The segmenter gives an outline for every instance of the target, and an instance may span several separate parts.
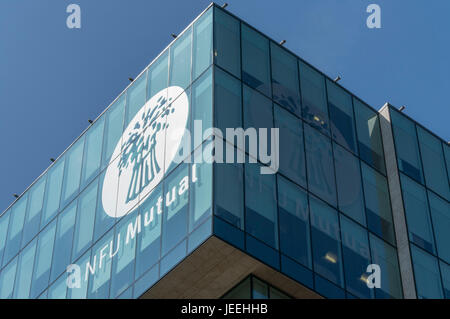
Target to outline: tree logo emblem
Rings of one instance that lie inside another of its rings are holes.
[[[172,86],[158,92],[145,103],[130,122],[117,143],[106,172],[103,184],[102,202],[105,212],[112,217],[121,217],[134,210],[138,202],[150,194],[156,185],[160,182],[178,150],[184,134],[189,112],[189,100],[182,88],[177,86]],[[170,136],[170,143],[166,143],[166,139]]]

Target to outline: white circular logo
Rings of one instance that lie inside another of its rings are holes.
[[[176,154],[181,143],[188,118],[189,104],[188,97],[181,87],[172,86],[158,92],[139,110],[123,133],[115,148],[105,175],[103,184],[102,199],[103,208],[109,216],[118,218],[127,214],[142,198],[138,195],[143,194],[148,195],[161,180]],[[170,138],[170,143],[166,143],[166,136]]]

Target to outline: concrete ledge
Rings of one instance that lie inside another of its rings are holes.
[[[212,236],[140,297],[144,299],[150,298],[161,299],[198,299],[202,298],[213,299],[219,298],[250,274],[254,274],[284,292],[298,299],[316,299],[322,297],[306,287],[298,283],[216,237]]]

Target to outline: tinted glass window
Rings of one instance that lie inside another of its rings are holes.
[[[326,95],[325,80],[323,75],[309,66],[302,62],[299,63],[300,73],[300,78],[302,101],[302,110],[303,118],[315,128],[325,134],[329,135],[329,123],[327,101]]]
[[[267,96],[271,96],[269,46],[269,40],[256,31],[243,24],[242,25],[241,29],[242,33],[242,79],[245,83],[261,92]]]
[[[369,229],[392,244],[394,243],[394,231],[392,219],[391,207],[387,181],[386,178],[362,162],[362,172],[366,211],[367,222]]]
[[[305,139],[307,168],[308,184],[308,189],[316,195],[325,200],[334,206],[336,206],[336,191],[331,142],[329,138],[321,134],[316,130],[305,124]]]
[[[383,152],[380,127],[379,118],[376,112],[371,110],[368,106],[364,104],[354,97],[353,101],[354,105],[355,119],[357,132],[360,157],[369,164],[385,174],[385,169],[384,154]]]
[[[6,243],[8,229],[10,214],[10,210],[7,210],[0,218],[0,265],[2,265],[2,259]]]
[[[213,30],[212,25],[213,11],[212,9],[205,13],[195,22],[194,27],[194,46],[193,73],[193,79],[197,78],[212,62],[212,34]]]
[[[235,76],[240,78],[241,74],[240,55],[240,22],[236,19],[219,9],[214,8],[214,59],[215,63]]]
[[[45,194],[43,211],[41,223],[41,229],[55,216],[58,211],[59,207],[60,198],[62,182],[65,162],[65,157],[59,159],[55,165],[51,167],[48,173],[46,189]]]
[[[21,242],[26,211],[28,199],[28,192],[25,195],[18,199],[18,200],[11,209],[11,214],[10,221],[8,229],[8,233],[4,255],[3,260],[3,265],[5,265],[18,253],[21,246]]]
[[[246,209],[245,222],[245,228],[248,233],[259,239],[274,248],[278,248],[277,219],[276,188],[275,174],[260,174],[261,165],[257,164],[252,164],[246,161],[245,168],[245,205]]]
[[[117,143],[120,141],[123,130],[124,124],[125,104],[126,100],[126,96],[124,93],[108,110],[104,115],[105,119],[104,138],[103,145],[102,164],[102,168],[104,168],[112,161],[111,157],[113,153]]]
[[[450,263],[450,245],[447,244],[450,242],[450,204],[436,195],[429,191],[428,190],[428,195],[435,235],[437,248],[439,257]]]
[[[85,149],[83,159],[83,165],[81,185],[82,188],[95,178],[98,174],[100,170],[102,150],[103,135],[104,127],[105,122],[103,117],[96,121],[86,134],[85,143]]]
[[[170,86],[178,86],[184,89],[188,87],[188,86],[191,81],[191,54],[192,32],[192,27],[187,30],[174,42],[170,48]]]
[[[441,284],[439,267],[437,259],[431,255],[426,253],[413,245],[411,245],[411,252],[413,261],[415,278],[417,293],[418,298],[423,299],[439,299],[443,297]]]
[[[283,109],[274,104],[275,127],[279,128],[279,159],[280,163],[279,172],[280,172],[302,186],[306,187],[306,175],[303,130],[303,125],[302,121]]]
[[[36,244],[37,240],[33,240],[29,245],[24,248],[19,256],[14,292],[14,299],[24,299],[29,297],[32,276],[33,270],[34,258],[36,250]]]
[[[446,166],[441,141],[420,127],[417,127],[418,136],[421,153],[426,185],[437,193],[448,200],[450,200],[450,192],[448,180],[445,178],[446,174]]]
[[[125,127],[131,122],[136,114],[144,105],[146,101],[146,96],[147,74],[147,70],[137,79],[136,79],[128,89],[126,94],[127,98],[126,112]]]
[[[435,253],[435,248],[430,217],[426,192],[424,188],[405,175],[400,174],[403,194],[403,198],[410,240],[412,242],[424,249],[425,249],[432,253]]]
[[[340,239],[340,230],[337,212],[325,203],[315,198],[310,196],[311,218],[311,226],[314,262],[314,268],[315,272],[335,283],[338,285],[343,287],[343,276],[342,261]]]
[[[35,183],[30,190],[29,200],[24,229],[24,234],[22,242],[22,248],[36,235],[39,230],[40,221],[43,203],[46,181],[46,176],[43,176],[40,180]]]
[[[35,298],[48,286],[50,274],[50,268],[52,264],[53,246],[54,248],[55,241],[56,221],[54,221],[45,228],[39,235],[37,245],[36,255],[34,263],[33,280],[32,278],[30,297]]]
[[[420,158],[415,126],[413,122],[392,109],[390,113],[396,149],[399,170],[400,170],[416,180],[423,183],[422,170],[422,166]]]
[[[370,242],[372,262],[380,266],[381,274],[381,287],[375,290],[375,294],[376,298],[402,298],[402,289],[396,249],[386,243],[370,233]]]
[[[351,95],[343,89],[329,80],[327,79],[326,84],[327,82],[328,103],[331,123],[331,131],[333,139],[346,148],[354,153],[357,153],[356,136],[356,131],[354,121],[352,99]]]
[[[364,205],[364,198],[361,180],[360,165],[360,161],[354,156],[352,154],[336,144],[333,144],[335,161],[336,176],[338,199],[338,206],[341,211],[361,224],[366,226],[366,221]]]
[[[18,256],[15,259],[4,268],[0,274],[0,299],[11,299],[13,296],[14,282],[16,273]]]
[[[167,50],[148,68],[148,80],[147,87],[148,91],[147,95],[148,99],[149,99],[162,90],[168,87],[168,70],[169,50]]]
[[[70,148],[66,156],[66,161],[64,169],[64,178],[63,183],[61,200],[60,207],[63,208],[77,195],[79,188],[81,177],[81,172],[83,157],[84,139],[84,135]]]
[[[343,251],[346,286],[347,290],[354,295],[361,298],[373,298],[373,290],[368,288],[367,283],[368,278],[367,267],[370,263],[370,252],[367,231],[341,214],[341,222],[342,244]]]
[[[280,251],[298,262],[310,268],[312,264],[311,259],[311,254],[309,217],[308,200],[306,192],[293,183],[281,177],[278,177],[278,200],[279,220],[280,242]]]
[[[279,46],[272,42],[271,43],[272,81],[273,95],[274,101],[300,117],[301,115],[300,101],[299,82],[297,60],[295,57]]]

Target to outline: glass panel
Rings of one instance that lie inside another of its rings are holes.
[[[326,93],[325,80],[323,75],[311,67],[300,61],[299,65],[300,75],[300,80],[302,99],[302,110],[303,118],[315,128],[325,134],[329,135],[329,122],[327,102]]]
[[[244,129],[254,128],[258,136],[262,128],[267,130],[267,154],[272,154],[272,149],[270,143],[270,129],[274,127],[272,102],[261,94],[254,90],[244,85],[243,90],[243,99],[244,121]],[[251,141],[249,137],[244,139],[245,145],[245,151],[249,152],[251,156],[256,158],[259,153],[259,149],[260,145],[255,145],[258,147],[249,147],[256,143]]]
[[[91,273],[91,276],[89,281],[88,298],[105,299],[109,297],[109,290],[111,274],[111,266],[112,260],[110,254],[114,240],[114,229],[111,229],[92,249],[91,265],[93,262],[93,266],[95,270],[94,274]]]
[[[96,121],[86,134],[85,143],[85,147],[83,163],[82,177],[81,184],[81,188],[83,188],[99,174],[100,168],[102,151],[102,147],[104,126],[105,121],[103,116],[102,118]]]
[[[368,274],[366,273],[367,267],[370,263],[370,252],[367,231],[342,215],[340,215],[342,236],[343,254],[345,267],[344,267],[346,283],[346,287],[349,292],[360,298],[373,298],[373,290],[367,287]]]
[[[160,276],[162,277],[168,272],[176,266],[182,259],[186,257],[186,244],[187,242],[188,241],[184,240],[180,243],[173,249],[162,258],[160,264]]]
[[[239,78],[241,77],[240,53],[240,22],[220,9],[214,8],[214,59],[215,63],[235,76]]]
[[[336,191],[331,142],[329,138],[321,134],[316,130],[312,128],[308,125],[304,125],[307,167],[308,185],[308,189],[316,195],[325,200],[334,206],[336,206]]]
[[[45,227],[50,220],[55,216],[58,211],[59,207],[60,198],[61,190],[63,175],[64,170],[65,158],[63,157],[56,162],[54,166],[52,166],[47,174],[47,183],[45,193],[44,205],[41,223],[41,229]]]
[[[180,36],[176,40],[170,47],[170,86],[178,86],[184,89],[188,87],[191,81],[191,53],[192,31],[192,27],[187,30]]]
[[[197,78],[212,62],[212,34],[213,30],[212,25],[213,11],[214,10],[210,9],[199,18],[194,24],[194,47],[193,51],[194,56],[193,63],[193,79]]]
[[[296,57],[285,50],[275,43],[271,42],[272,79],[273,95],[273,100],[301,118],[299,83],[297,60]]]
[[[22,232],[24,224],[25,217],[28,199],[28,193],[19,198],[17,202],[12,206],[11,211],[11,216],[9,225],[8,229],[8,233],[4,255],[3,260],[3,265],[5,265],[18,253],[21,246]]]
[[[36,254],[32,284],[31,285],[31,290],[30,297],[35,298],[40,295],[43,290],[47,288],[49,282],[50,272],[50,268],[52,264],[52,257],[55,240],[56,221],[54,221],[42,231],[39,235]]]
[[[29,191],[30,195],[26,217],[24,229],[24,235],[22,241],[22,248],[36,235],[39,230],[44,194],[45,190],[46,176],[43,176],[40,180],[35,183]]]
[[[303,125],[302,121],[276,105],[274,107],[275,127],[279,128],[279,159],[280,163],[279,172],[288,177],[298,184],[306,188],[306,175],[305,160],[303,136]]]
[[[67,290],[67,284],[66,282],[67,276],[63,275],[59,277],[57,281],[50,286],[48,290],[48,294],[47,298],[50,299],[64,299],[66,298]]]
[[[246,25],[242,24],[241,26],[242,38],[241,42],[242,44],[242,79],[245,83],[263,93],[267,96],[271,97],[270,63],[269,54],[269,40],[256,31]]]
[[[446,163],[447,171],[449,182],[450,184],[450,146],[443,144],[444,154],[446,159]]]
[[[17,257],[3,269],[0,274],[0,299],[11,299],[13,295],[14,284],[17,266],[17,263],[18,257]]]
[[[78,258],[90,245],[92,241],[94,226],[94,222],[97,202],[97,198],[98,180],[94,181],[96,182],[91,183],[89,187],[80,195],[79,200],[74,239],[74,243],[72,255],[72,260]]]
[[[358,138],[359,153],[361,158],[369,164],[385,174],[385,166],[379,119],[377,113],[357,99],[355,97],[353,100],[355,117],[356,127]]]
[[[5,248],[7,236],[9,222],[10,216],[10,210],[8,210],[1,216],[0,217],[0,268],[2,264],[2,259]]]
[[[168,87],[168,64],[169,50],[167,50],[148,68],[148,85],[147,83],[148,90],[147,97],[149,99],[162,90]]]
[[[310,268],[312,263],[311,258],[310,235],[308,201],[306,192],[294,184],[283,178],[278,175],[278,205],[279,215],[280,247],[280,251],[293,259]]]
[[[219,216],[233,225],[241,229],[244,229],[244,219],[243,212],[244,208],[243,165],[235,163],[229,163],[227,164],[218,164],[214,165],[214,211],[217,216]]]
[[[89,269],[87,267],[88,262],[90,262],[91,252],[91,250],[88,250],[80,259],[76,261],[76,263],[80,268],[81,281],[80,286],[79,288],[73,287],[75,288],[68,289],[68,293],[67,297],[73,299],[85,299],[87,295],[89,278],[89,277],[93,277],[88,275],[90,275]],[[68,277],[63,275],[62,277]]]
[[[115,227],[115,238],[112,251],[109,256],[113,259],[112,264],[111,287],[110,298],[114,298],[121,294],[127,288],[131,285],[134,279],[134,274],[136,250],[136,237],[131,230],[136,228],[136,234],[138,228],[137,215],[133,213],[122,219]]]
[[[63,208],[75,197],[78,192],[80,183],[81,171],[83,158],[84,138],[86,136],[83,136],[70,148],[66,156],[66,160],[64,174],[64,180],[62,190],[61,202],[60,207]]]
[[[450,200],[450,192],[448,180],[445,178],[446,174],[446,166],[441,141],[420,127],[417,127],[417,130],[424,172],[427,187],[433,190],[448,200]]]
[[[189,182],[189,166],[183,163],[168,176],[164,183],[165,195],[164,201],[167,211],[163,218],[163,231],[162,236],[163,240],[162,245],[162,255],[164,255],[173,248],[187,235],[188,225],[188,216]]]
[[[148,195],[147,199],[143,199],[140,209],[140,213],[142,217],[143,230],[138,234],[137,241],[136,274],[135,278],[139,278],[142,274],[153,266],[160,258],[161,234],[161,220],[164,209],[164,205],[162,205],[162,184],[160,184]]]
[[[277,289],[273,288],[274,287],[269,287],[269,293],[270,299],[292,299],[289,296],[283,293]]]
[[[154,283],[158,281],[159,277],[159,265],[157,264],[143,276],[138,280],[136,282],[134,285],[133,297],[137,299],[138,298],[146,292]],[[132,295],[125,297],[131,299]],[[124,294],[126,294],[126,292],[119,297],[123,298]],[[131,290],[133,289],[129,289],[127,290]]]
[[[102,165],[102,169],[106,167],[113,160],[111,157],[117,144],[120,142],[123,130],[126,99],[126,94],[124,94],[118,98],[118,99],[108,110],[104,116],[105,118],[104,139],[103,144]]]
[[[30,291],[31,282],[33,270],[34,260],[36,249],[36,244],[37,240],[33,240],[29,245],[24,248],[19,256],[14,292],[14,299],[25,299],[29,297]]]
[[[333,139],[346,148],[354,153],[357,153],[356,136],[356,131],[354,121],[352,99],[351,95],[334,83],[327,79],[327,86],[328,102],[331,124],[331,131]]]
[[[424,188],[407,177],[406,175],[400,174],[400,177],[403,194],[403,198],[410,241],[424,249],[434,254],[435,254],[435,248],[431,223],[426,192]]]
[[[376,298],[402,298],[402,289],[396,249],[386,243],[370,233],[370,242],[372,262],[379,265],[381,270],[381,287],[375,290]]]
[[[205,161],[200,164],[192,164],[191,167],[191,180],[193,184],[191,187],[189,204],[190,206],[190,214],[189,231],[191,231],[207,219],[211,215],[212,189],[212,164]],[[197,158],[194,158],[194,163],[196,163]],[[203,154],[199,154],[198,157],[203,156]],[[198,159],[199,162],[202,159]],[[212,144],[211,142],[208,146]]]
[[[245,168],[245,229],[248,233],[264,242],[274,248],[278,248],[277,219],[276,179],[274,174],[261,174],[260,170],[263,166],[259,164],[251,164],[246,161]]]
[[[103,199],[105,202],[112,202],[112,205],[108,205],[115,208],[112,209],[111,215],[116,215],[115,209],[117,198],[118,187],[109,187],[108,189],[113,190],[110,192],[105,192],[105,197],[104,197],[103,190],[107,185],[104,184],[105,180],[105,175],[107,170],[104,170],[98,179],[99,187],[97,198],[97,206],[95,219],[94,234],[94,242],[98,239],[104,234],[113,226],[116,221],[116,219],[108,214],[105,210],[103,204]],[[118,161],[120,158],[119,156],[115,161],[109,165],[117,165]],[[117,183],[114,185],[118,185],[118,181],[112,181]],[[114,178],[118,179],[119,175]]]
[[[340,232],[337,212],[325,203],[315,198],[310,196],[311,218],[311,225],[314,262],[314,268],[315,272],[323,276],[333,282],[343,287],[343,277],[342,262],[340,242]]]
[[[439,262],[441,271],[442,279],[443,284],[444,296],[446,299],[450,299],[450,265],[447,264],[441,261]]]
[[[333,142],[334,151],[338,200],[338,204],[339,210],[343,212],[348,216],[365,226],[366,226],[366,219],[364,205],[363,193],[361,181],[360,164],[360,160],[338,145]]]
[[[73,236],[75,225],[77,206],[77,201],[73,201],[58,217],[57,224],[57,230],[56,234],[52,265],[51,270],[51,281],[55,280],[59,275],[65,271],[66,267],[70,264],[73,239]],[[51,257],[51,250],[50,255]]]
[[[256,278],[252,277],[252,286],[253,290],[252,292],[253,298],[251,299],[268,299],[268,285],[265,283],[261,281]]]
[[[421,163],[415,127],[414,123],[399,113],[391,109],[390,113],[396,149],[399,170],[400,170],[417,181],[423,183]]]
[[[437,248],[439,257],[450,263],[450,245],[447,243],[450,243],[450,204],[436,195],[429,191],[428,190],[428,195],[435,235]]]
[[[215,72],[214,77],[215,84],[214,89],[214,113],[215,127],[219,128],[224,136],[226,135],[226,128],[235,128],[242,127],[241,82],[220,69],[215,67],[214,72]],[[231,139],[230,142],[234,142]]]
[[[251,278],[250,276],[233,288],[222,297],[222,299],[251,299]]]
[[[389,243],[394,244],[394,231],[392,219],[391,207],[387,181],[385,177],[375,171],[363,163],[361,163],[366,209],[366,213],[368,228],[379,236],[388,241]]]
[[[413,245],[411,245],[411,251],[414,269],[415,280],[417,292],[417,297],[420,299],[441,299],[443,298],[441,281],[440,276],[439,268],[437,259],[431,255],[426,253]]]
[[[126,128],[133,119],[138,111],[143,107],[146,101],[147,81],[147,71],[145,71],[139,78],[134,81],[127,91],[127,98],[126,113],[125,126]]]
[[[194,133],[192,135],[192,141],[193,149],[197,148],[201,143],[206,136],[203,136],[204,131],[209,128],[213,126],[212,121],[213,96],[212,87],[212,68],[210,68],[202,77],[195,81],[192,87],[192,117],[193,121],[197,120],[201,121],[202,132],[201,130],[202,137],[200,138],[196,137]],[[194,127],[194,121],[191,125],[191,127]]]

